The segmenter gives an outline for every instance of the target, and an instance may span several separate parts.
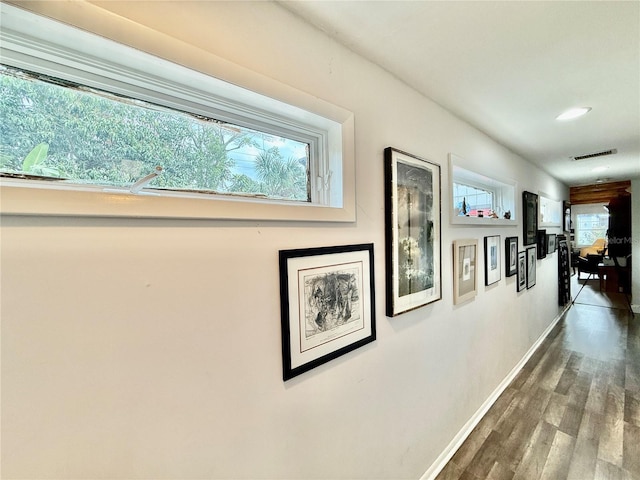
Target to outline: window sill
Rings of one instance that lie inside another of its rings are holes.
[[[518,224],[517,220],[513,219],[509,219],[488,217],[475,217],[459,216],[455,216],[451,218],[450,223],[454,225],[462,225],[485,226],[511,226],[516,227]]]
[[[126,190],[119,191],[113,188],[86,186],[63,186],[59,184],[48,184],[44,187],[41,181],[15,180],[2,178],[0,182],[0,215],[98,217],[169,218],[196,219],[297,221],[330,222],[355,222],[355,210],[347,206],[339,207],[321,206],[298,202],[279,202],[243,197],[238,198],[214,195],[163,191],[161,195],[150,189],[133,194]]]

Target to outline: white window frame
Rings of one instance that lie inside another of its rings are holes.
[[[538,192],[539,198],[538,223],[540,227],[562,227],[562,202],[553,198],[549,195],[543,192]]]
[[[571,209],[572,223],[575,227],[574,232],[574,242],[576,248],[582,248],[591,246],[593,244],[579,244],[578,240],[580,236],[580,230],[578,218],[581,215],[589,215],[593,214],[600,215],[609,215],[606,205],[600,203],[598,204],[584,204],[572,205]],[[606,239],[606,234],[604,238]]]
[[[0,178],[1,203],[0,213],[14,215],[104,216],[317,221],[355,222],[355,179],[354,120],[351,112],[227,62],[191,46],[177,42],[171,45],[184,59],[192,59],[193,65],[180,65],[121,43],[9,5],[0,3],[0,60],[5,64],[176,109],[279,135],[310,144],[311,203],[215,194],[205,194],[147,189],[134,193],[125,188]],[[117,40],[140,37],[140,27],[111,15],[106,21],[120,21]],[[103,10],[90,7],[84,13],[97,17],[89,20],[99,23]],[[252,88],[241,86],[235,80],[241,76]],[[145,34],[151,37],[160,33],[147,30]]]
[[[462,225],[495,226],[517,226],[517,211],[515,197],[517,186],[516,181],[495,178],[480,174],[470,169],[467,161],[454,154],[449,154],[449,187],[450,223]],[[458,215],[454,203],[454,183],[468,185],[475,188],[491,192],[493,196],[494,207],[499,205],[504,210],[501,214],[508,210],[511,214],[511,219],[484,217],[470,217]]]

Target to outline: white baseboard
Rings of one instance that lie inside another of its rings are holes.
[[[421,477],[420,480],[433,480],[446,465],[494,403],[513,380],[529,359],[539,347],[571,305],[570,303],[550,324],[513,369],[509,373],[477,411],[471,417],[436,460]]]

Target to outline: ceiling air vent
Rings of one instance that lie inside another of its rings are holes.
[[[578,156],[570,157],[574,161],[589,159],[597,157],[605,156],[615,154],[617,153],[617,149],[609,149],[611,150],[607,150]]]

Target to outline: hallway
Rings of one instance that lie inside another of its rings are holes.
[[[579,280],[573,274],[571,286],[574,304],[565,314],[513,381],[505,390],[438,476],[436,480],[459,479],[471,480],[492,479],[572,479],[577,480],[610,479],[623,480],[640,479],[640,319],[631,315],[626,296],[622,294],[600,293],[598,279]]]

